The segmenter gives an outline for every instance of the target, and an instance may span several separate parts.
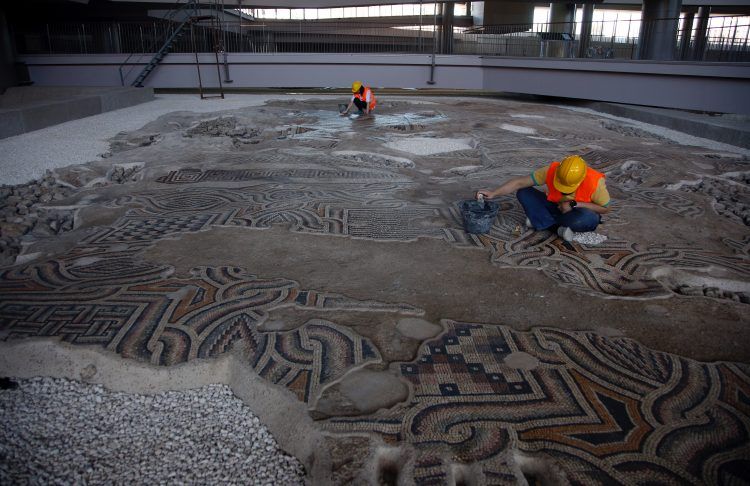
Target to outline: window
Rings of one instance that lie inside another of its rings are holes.
[[[299,20],[306,19],[311,20],[324,19],[354,18],[359,17],[366,18],[400,16],[420,16],[420,5],[415,3],[406,3],[404,4],[371,6],[361,7],[306,8],[302,9],[275,8],[255,9],[242,9],[242,11],[260,19],[279,19],[286,20],[290,19]],[[435,15],[435,3],[423,4],[421,6],[421,16]],[[468,3],[456,3],[454,13],[456,15],[466,15],[468,10]]]

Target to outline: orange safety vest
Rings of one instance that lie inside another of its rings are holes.
[[[598,186],[599,180],[605,177],[605,175],[587,166],[586,173],[584,179],[573,194],[575,202],[590,202],[593,195]],[[556,170],[560,163],[556,161],[551,163],[546,175],[546,183],[548,190],[547,200],[551,202],[560,202],[563,196],[561,192],[555,188],[554,181]]]
[[[358,93],[360,92],[354,94],[354,97],[362,101],[367,102],[367,95],[371,93],[371,99],[369,105],[369,110],[372,111],[375,107],[377,103],[376,98],[369,86],[366,86],[362,94]]]

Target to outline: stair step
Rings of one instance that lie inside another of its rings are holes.
[[[185,27],[191,23],[203,20],[211,20],[213,16],[202,16],[198,15],[198,3],[190,1],[178,9],[172,12],[170,18],[172,20],[178,11],[184,12],[189,15],[187,19],[182,21],[176,29],[171,32],[160,49],[152,58],[139,74],[132,86],[142,87],[142,83],[146,78],[168,54],[177,40],[183,37],[187,32]]]

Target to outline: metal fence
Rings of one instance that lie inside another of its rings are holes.
[[[750,62],[749,17],[722,17],[721,23],[714,22],[702,33],[697,27],[686,30],[682,19],[662,19],[649,23],[631,20],[600,21],[592,23],[590,36],[581,51],[581,23],[563,23],[497,25],[471,29],[454,28],[451,36],[443,36],[439,26],[382,20],[377,22],[329,21],[272,21],[220,22],[220,32],[205,24],[197,23],[171,49],[171,53],[214,52],[216,38],[220,39],[219,49],[228,52],[261,53],[420,53],[424,54],[441,53],[527,57],[581,57],[627,60],[639,58],[639,34],[658,27],[660,21],[674,26],[674,59],[733,62]],[[68,24],[54,24],[16,29],[14,35],[17,51],[22,54],[146,54],[156,52],[178,23],[156,20],[149,22],[111,22]]]

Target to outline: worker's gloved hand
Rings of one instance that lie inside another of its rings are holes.
[[[569,212],[573,209],[571,205],[570,201],[565,201],[558,203],[558,207],[560,211],[560,212],[564,214]]]

